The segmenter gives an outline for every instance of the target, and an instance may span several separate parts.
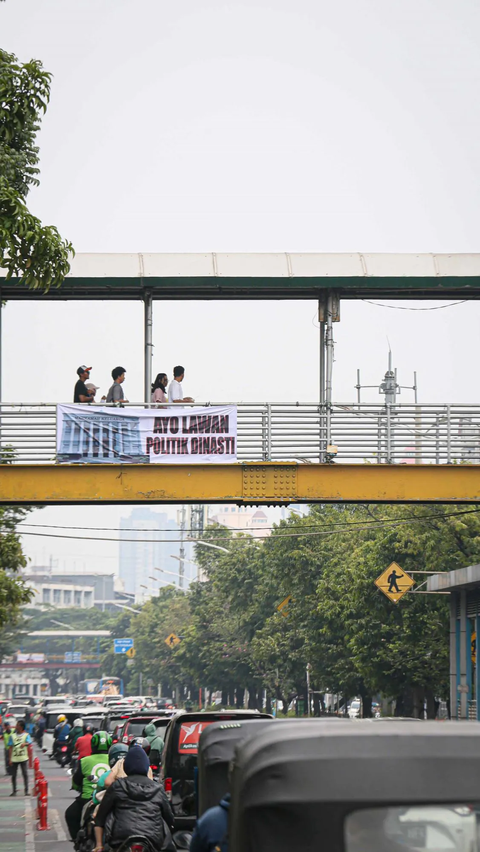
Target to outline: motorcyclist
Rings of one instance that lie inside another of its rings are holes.
[[[104,832],[109,845],[113,850],[131,835],[140,835],[147,838],[156,851],[175,848],[169,830],[173,828],[174,820],[172,810],[162,786],[148,778],[149,760],[143,748],[135,746],[130,749],[124,761],[126,777],[119,779],[108,789],[100,804],[95,820],[95,836],[96,844],[94,852],[103,852]],[[113,814],[113,822],[108,819],[108,831],[104,830],[109,814]]]
[[[78,738],[75,744],[74,749],[74,753],[78,755],[79,760],[83,759],[83,758],[92,754],[91,742],[93,734],[93,729],[91,725],[86,725],[84,729],[83,735]]]
[[[67,742],[68,752],[69,756],[71,757],[75,746],[78,739],[83,735],[84,731],[84,724],[83,719],[79,718],[74,720],[74,724],[68,736],[68,744]]]
[[[85,804],[92,797],[97,779],[109,768],[108,753],[111,743],[111,737],[104,731],[99,731],[91,737],[91,754],[79,760],[72,778],[72,786],[81,793],[65,811],[65,817],[72,841],[74,842],[80,828],[82,811]]]
[[[57,718],[57,724],[54,730],[53,737],[52,757],[54,756],[58,748],[65,744],[71,729],[64,714],[60,714]]]
[[[124,758],[120,757],[113,767],[111,772],[108,775],[104,782],[106,788],[110,787],[114,782],[120,778],[126,778],[126,773],[124,767]],[[146,738],[140,737],[135,737],[129,745],[129,750],[136,747],[142,748],[149,757],[150,751],[150,743]],[[148,778],[153,779],[153,774],[149,765],[148,774]]]
[[[120,761],[124,760],[128,752],[128,746],[123,743],[114,743],[110,748],[108,754],[108,759],[110,770]],[[110,774],[108,769],[106,772],[99,777],[93,796],[93,800],[95,804],[99,804],[106,790],[105,782],[109,774]],[[125,773],[122,777],[126,777]]]
[[[150,764],[158,767],[161,762],[161,758],[164,746],[164,740],[158,733],[157,727],[152,723],[145,727],[145,736],[148,740],[151,746],[150,755]]]

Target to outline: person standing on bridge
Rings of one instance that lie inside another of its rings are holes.
[[[25,722],[18,719],[15,730],[10,736],[9,743],[9,753],[11,765],[12,791],[11,796],[16,796],[17,790],[17,772],[20,765],[24,781],[25,795],[28,796],[28,774],[27,770],[28,764],[28,746],[32,741],[30,735],[25,732]]]
[[[92,403],[95,394],[89,390],[85,383],[89,380],[91,367],[81,365],[77,370],[78,379],[75,385],[74,392],[74,403]]]
[[[151,403],[167,403],[166,391],[168,383],[168,376],[164,373],[159,373],[156,377],[155,381],[152,385],[152,390]]]
[[[170,403],[192,403],[196,400],[190,397],[184,397],[183,395],[182,382],[184,377],[185,371],[184,367],[179,365],[174,367],[173,372],[174,379],[170,383],[168,389],[168,399]]]
[[[124,392],[121,386],[125,379],[126,369],[120,366],[113,368],[111,375],[114,381],[107,394],[106,403],[120,404],[123,402],[129,403],[124,397]]]

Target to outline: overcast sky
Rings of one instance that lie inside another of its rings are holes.
[[[168,3],[158,0],[8,0],[0,5],[1,46],[23,61],[36,57],[54,74],[51,103],[40,134],[42,185],[29,196],[30,208],[47,223],[54,223],[79,252],[248,251],[478,252],[480,5],[472,0],[257,0],[253,3],[219,0]],[[178,361],[186,365],[185,391],[199,399],[315,401],[318,395],[318,333],[315,302],[167,303],[154,305],[154,371],[170,372]],[[38,303],[8,303],[3,315],[3,399],[10,401],[70,401],[79,363],[93,364],[92,379],[106,391],[115,364],[127,367],[126,393],[130,400],[142,398],[142,305],[129,303]],[[420,401],[478,402],[478,302],[429,312],[392,310],[360,302],[343,302],[341,323],[336,326],[335,400],[353,399],[357,366],[368,385],[380,381],[386,366],[388,337],[402,384],[411,384],[413,369],[418,371]],[[51,555],[68,565],[95,560],[98,570],[116,568],[117,545],[24,538],[26,551],[38,561]],[[30,516],[32,522],[115,526],[126,508],[49,508]],[[434,307],[433,303],[402,303],[403,307]]]

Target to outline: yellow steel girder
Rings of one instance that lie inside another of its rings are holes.
[[[13,504],[154,503],[197,503],[276,504],[324,502],[329,503],[369,502],[374,503],[473,503],[480,502],[480,465],[402,465],[334,464],[328,465],[266,462],[216,465],[203,464],[113,465],[29,465],[17,464],[0,466],[0,503]]]

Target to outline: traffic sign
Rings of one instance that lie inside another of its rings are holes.
[[[288,607],[290,602],[292,598],[292,595],[288,595],[277,607],[277,609],[284,617],[288,617],[289,611]]]
[[[64,655],[64,662],[67,663],[74,663],[81,662],[82,660],[82,656],[81,652],[65,652]]]
[[[132,658],[135,656],[136,652],[135,648],[133,646],[126,651],[126,656],[130,658]]]
[[[397,603],[403,596],[415,583],[411,576],[404,572],[396,562],[392,562],[386,570],[375,580],[375,584],[392,602]]]
[[[134,640],[129,638],[124,638],[120,639],[114,639],[114,653],[119,654],[124,654],[128,651],[133,648],[134,644]]]
[[[180,642],[181,641],[179,637],[174,633],[172,632],[165,640],[165,642],[168,646],[172,648],[177,646]]]

